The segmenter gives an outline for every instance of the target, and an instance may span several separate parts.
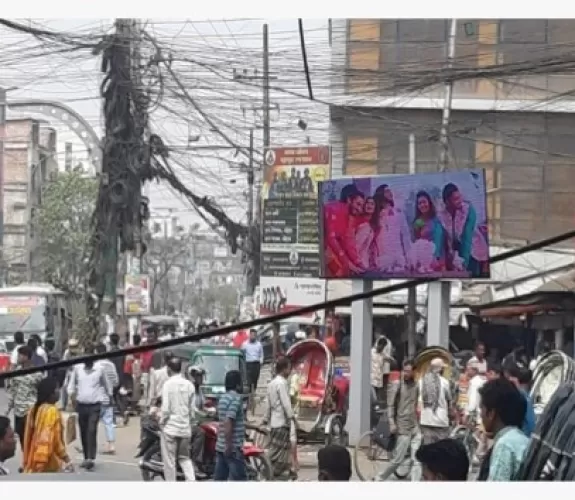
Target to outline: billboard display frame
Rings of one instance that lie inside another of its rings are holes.
[[[320,276],[327,280],[348,279],[365,279],[372,280],[429,278],[444,279],[486,279],[490,278],[486,175],[484,168],[410,174],[345,177],[321,182],[318,203],[320,222],[321,267]],[[449,195],[449,211],[443,199],[445,194]],[[422,212],[418,212],[417,203],[421,203]],[[342,202],[342,195],[349,201]],[[358,195],[351,199],[350,194]]]
[[[260,276],[309,278],[319,278],[320,273],[319,208],[318,204],[319,182],[329,179],[331,174],[331,148],[327,146],[310,146],[268,148],[264,154],[264,166],[262,186],[261,256],[260,267]]]

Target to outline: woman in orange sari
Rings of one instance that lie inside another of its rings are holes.
[[[63,437],[63,427],[61,414],[55,404],[59,399],[57,380],[50,377],[42,380],[38,386],[37,402],[28,415],[26,423],[23,452],[23,472],[28,473],[60,472],[64,469],[72,470],[73,466],[67,453]]]

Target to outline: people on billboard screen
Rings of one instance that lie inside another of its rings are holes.
[[[374,178],[347,179],[326,183],[323,190],[324,276],[329,278],[359,276],[370,278],[429,276],[434,277],[489,277],[488,236],[486,226],[484,177],[475,171],[457,172],[468,177],[452,176],[460,179],[465,191],[455,182],[437,182],[437,174],[407,177],[411,182],[386,183]],[[336,184],[339,189],[339,198],[334,200],[333,192]],[[416,177],[427,177],[426,182],[413,182]],[[432,176],[436,176],[435,183],[429,181]]]

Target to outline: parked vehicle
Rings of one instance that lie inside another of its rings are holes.
[[[33,334],[38,334],[44,341],[48,338],[54,340],[56,353],[63,354],[63,347],[66,343],[71,326],[70,315],[70,308],[65,293],[48,284],[42,283],[32,283],[19,285],[14,287],[0,288],[0,338],[4,340],[11,339],[15,331],[22,331],[26,338]]]
[[[139,467],[144,481],[152,481],[158,478],[164,479],[163,468],[160,446],[160,431],[157,421],[148,416],[142,423],[142,437],[136,458],[140,458]],[[205,440],[202,463],[194,463],[196,479],[200,481],[213,480],[215,467],[216,453],[215,447],[217,438],[218,422],[210,421],[199,424],[205,435]],[[246,464],[248,480],[253,481],[267,481],[272,479],[272,466],[264,450],[247,440],[243,447],[243,454]],[[183,473],[178,464],[177,481],[184,481]]]
[[[0,340],[0,373],[8,371],[10,367],[10,351],[8,347],[6,342]],[[5,381],[0,379],[0,388],[3,388],[5,385]]]

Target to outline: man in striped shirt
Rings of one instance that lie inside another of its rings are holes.
[[[105,429],[107,444],[107,448],[103,453],[110,455],[115,454],[115,437],[114,414],[114,407],[113,402],[108,394],[107,395],[102,387],[102,401],[100,413],[100,417]],[[101,368],[110,387],[114,388],[119,385],[119,377],[115,365],[108,359],[102,359],[96,363]],[[105,344],[101,343],[96,346],[96,353],[105,353],[107,350]]]

